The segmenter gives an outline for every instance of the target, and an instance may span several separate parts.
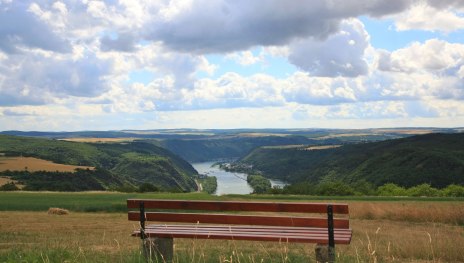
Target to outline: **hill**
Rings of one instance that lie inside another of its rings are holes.
[[[393,183],[406,187],[427,183],[435,187],[444,187],[450,184],[464,184],[464,132],[455,134],[433,134],[421,135],[398,139],[369,143],[344,145],[337,148],[310,150],[306,147],[281,148],[271,147],[263,147],[256,149],[248,155],[240,160],[240,166],[245,167],[252,166],[254,171],[260,171],[267,177],[285,180],[292,183],[303,182],[317,183],[326,180],[340,180],[350,184],[361,181],[366,181],[378,186],[387,183]]]
[[[57,181],[57,185],[63,184],[66,180],[73,190],[100,190],[129,185],[135,186],[145,183],[150,183],[162,189],[170,189],[184,191],[196,190],[196,185],[193,178],[197,173],[191,165],[176,155],[151,143],[135,141],[120,143],[86,143],[72,142],[49,139],[0,135],[0,153],[6,156],[16,156],[33,157],[51,161],[61,164],[96,167],[98,169],[78,172],[78,173],[47,171],[35,172],[34,176],[24,176],[25,172],[13,174],[2,173],[3,176],[14,176],[16,180],[23,182],[30,189],[32,184],[36,190],[64,190],[60,188],[43,189],[42,186],[54,184],[50,181]]]

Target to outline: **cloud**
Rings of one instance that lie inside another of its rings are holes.
[[[235,61],[239,64],[243,66],[247,66],[255,64],[259,62],[264,61],[264,55],[262,54],[256,56],[250,51],[241,51],[243,52],[238,52],[227,55],[226,58],[231,59]]]
[[[365,49],[369,46],[369,35],[365,30],[363,24],[358,20],[354,19],[343,21],[340,27],[340,31],[330,36],[324,41],[316,40],[311,38],[293,42],[290,45],[289,61],[301,69],[307,71],[313,76],[335,77],[340,76],[354,77],[366,74],[368,70],[368,66],[364,58]]]
[[[454,31],[464,29],[464,23],[463,10],[459,13],[456,9],[450,8],[459,4],[463,7],[462,1],[454,1],[456,2],[448,1],[429,1],[434,5],[430,5],[424,2],[420,2],[414,5],[405,12],[399,14],[393,17],[395,21],[395,26],[397,30],[402,31],[414,29],[417,29],[429,31],[439,31],[448,33]]]
[[[258,2],[241,0],[231,1],[225,1],[192,0],[181,4],[173,2],[159,12],[158,18],[148,24],[149,31],[145,37],[150,40],[161,41],[171,49],[183,52],[210,53],[225,53],[234,51],[245,50],[254,46],[272,46],[285,45],[296,39],[312,37],[318,39],[323,39],[339,31],[339,25],[342,20],[363,15],[379,16],[401,12],[409,6],[411,0],[404,0],[388,1],[384,0],[370,1],[345,0],[325,1],[321,0],[307,1],[289,0],[291,1],[267,0]]]
[[[135,51],[136,40],[134,36],[132,34],[128,33],[122,33],[118,34],[114,37],[109,36],[105,36],[100,39],[101,46],[101,50],[104,51],[114,51],[131,52]]]
[[[15,2],[0,5],[0,49],[7,53],[16,53],[25,48],[37,48],[45,50],[64,53],[71,51],[71,46],[68,40],[57,34],[44,22],[31,11],[29,11],[27,6],[23,2],[13,1]]]
[[[435,74],[456,76],[460,67],[464,66],[464,62],[462,58],[464,57],[464,45],[462,44],[449,43],[445,41],[436,39],[430,39],[423,43],[415,42],[408,47],[396,50],[392,52],[384,51],[379,51],[379,57],[378,66],[380,70],[387,71],[411,73],[414,72],[429,72]]]
[[[112,68],[112,62],[107,60],[101,60],[91,54],[77,60],[73,60],[70,56],[58,57],[60,56],[50,56],[39,53],[30,53],[26,56],[20,55],[11,55],[3,62],[9,67],[0,67],[0,76],[4,77],[0,91],[0,106],[11,105],[33,105],[51,103],[57,98],[70,96],[85,97],[92,97],[100,94],[109,88],[105,76],[111,72]]]

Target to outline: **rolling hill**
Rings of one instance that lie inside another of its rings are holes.
[[[165,189],[181,191],[192,191],[197,189],[193,178],[197,173],[191,165],[176,155],[151,143],[135,141],[120,143],[88,143],[70,142],[51,139],[23,137],[4,135],[0,135],[0,152],[6,156],[16,156],[33,157],[51,161],[61,164],[76,165],[96,167],[98,169],[77,173],[67,173],[50,171],[44,172],[34,172],[44,175],[41,177],[24,176],[25,172],[6,175],[13,176],[28,186],[32,184],[34,178],[34,185],[50,185],[51,189],[36,187],[31,190],[63,190],[52,186],[52,181],[57,181],[57,185],[66,181],[74,186],[65,189],[84,190],[100,190],[127,185],[137,186],[143,183],[150,183],[161,189]],[[78,185],[89,185],[82,188],[68,182],[79,182]],[[49,173],[55,173],[53,178]]]
[[[336,148],[309,150],[305,147],[282,148],[272,147],[261,147],[256,149],[239,161],[244,167],[252,165],[253,170],[262,172],[267,177],[285,180],[292,183],[303,182],[317,183],[323,180],[340,180],[350,184],[363,180],[378,186],[387,183],[394,183],[398,185],[408,187],[424,183],[440,188],[452,184],[464,184],[464,132],[455,134],[430,134],[377,142],[357,144],[349,144]]]

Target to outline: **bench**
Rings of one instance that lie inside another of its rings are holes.
[[[320,262],[333,262],[335,258],[335,244],[349,244],[352,236],[352,231],[349,226],[348,212],[348,204],[309,203],[305,202],[266,202],[244,201],[198,201],[176,200],[154,200],[130,199],[127,202],[129,221],[140,221],[140,229],[133,232],[132,236],[139,236],[144,242],[144,254],[150,260],[157,259],[161,262],[171,262],[173,254],[173,238],[180,238],[240,240],[310,243],[318,244],[316,248],[316,259]],[[145,221],[155,221],[160,223],[147,225]],[[338,218],[333,218],[335,213]]]

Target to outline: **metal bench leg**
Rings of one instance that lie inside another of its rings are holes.
[[[171,263],[173,259],[173,238],[159,238],[156,237],[152,238],[144,238],[143,249],[144,255],[147,261],[147,262],[162,263]]]
[[[333,211],[333,206],[329,204],[327,207],[328,232],[328,245],[317,244],[315,249],[316,257],[316,261],[319,262],[323,263],[327,262],[331,263],[335,262],[335,245],[334,232]]]
[[[325,244],[317,244],[315,248],[316,262],[320,263],[324,263],[328,262],[331,263],[335,262],[335,253],[334,249],[329,246]]]

